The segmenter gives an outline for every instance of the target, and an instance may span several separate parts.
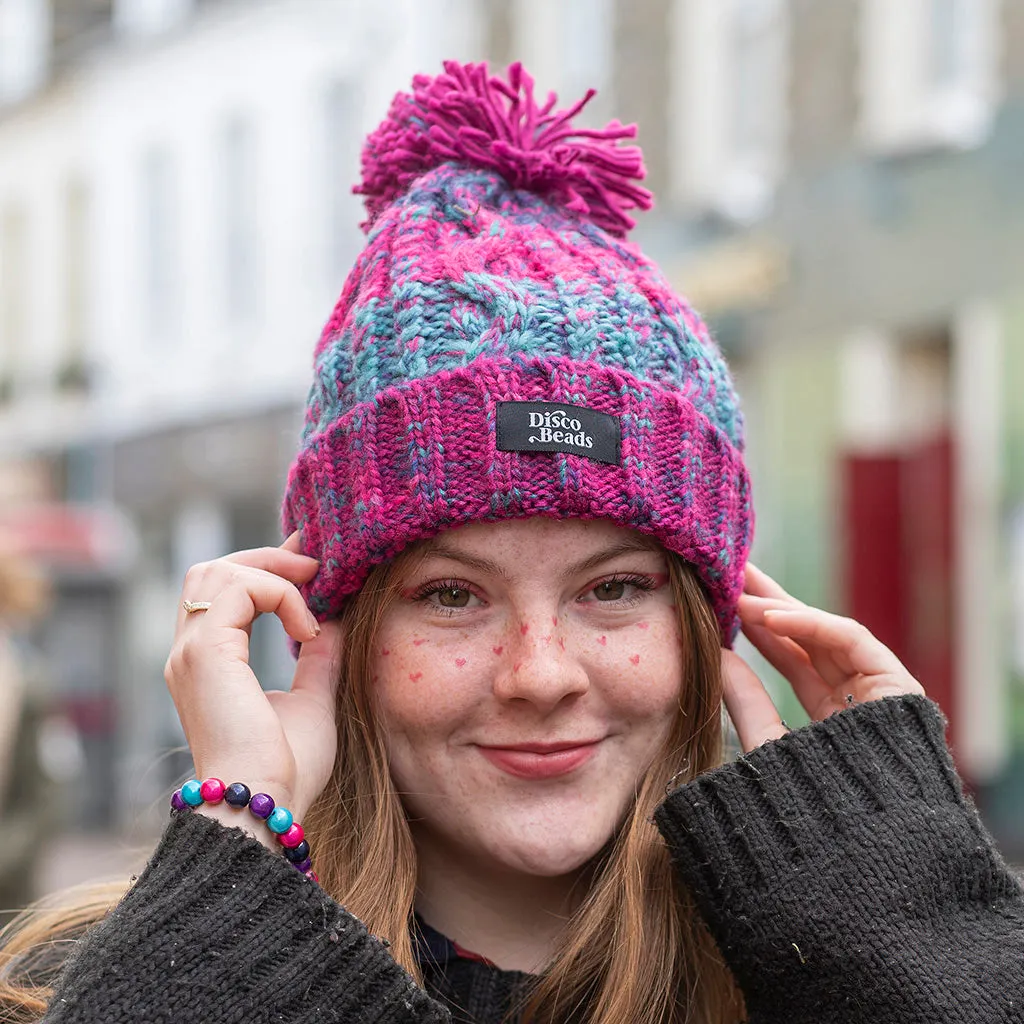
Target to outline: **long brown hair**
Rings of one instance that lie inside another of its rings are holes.
[[[632,811],[596,867],[592,887],[569,923],[553,961],[515,1010],[523,1024],[735,1024],[744,1016],[739,992],[686,892],[676,883],[666,847],[651,819],[670,781],[682,782],[720,763],[722,754],[720,649],[718,626],[696,576],[679,558],[669,555],[669,571],[683,639],[680,708],[665,746],[640,782]],[[410,936],[417,876],[415,849],[401,801],[391,779],[385,745],[373,706],[371,660],[381,621],[398,594],[407,555],[374,569],[359,594],[343,611],[338,698],[338,752],[330,781],[306,817],[305,827],[315,850],[321,886],[389,944],[394,958],[422,983]],[[30,953],[70,932],[52,912],[46,922],[30,909],[6,929],[0,971],[0,1021],[35,1022],[44,1009],[48,990],[25,984],[24,971],[13,970]],[[90,919],[97,920],[113,905],[108,895],[77,911],[76,932]]]

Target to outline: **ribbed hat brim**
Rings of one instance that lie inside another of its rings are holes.
[[[736,612],[753,526],[748,475],[741,456],[726,435],[680,393],[604,365],[561,358],[480,358],[461,370],[445,371],[380,391],[372,402],[361,402],[318,434],[308,436],[290,475],[284,506],[285,533],[301,528],[303,550],[321,561],[321,570],[304,592],[310,606],[321,619],[338,614],[346,597],[359,589],[372,567],[394,557],[412,543],[465,523],[535,516],[606,519],[650,536],[694,565],[708,592],[726,645],[736,637]],[[496,422],[499,402],[545,401],[581,406],[620,418],[621,464],[607,464],[576,454],[506,451],[498,448]]]

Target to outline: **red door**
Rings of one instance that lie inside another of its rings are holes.
[[[843,551],[844,606],[848,614],[862,622],[894,651],[941,706],[951,722],[951,738],[955,746],[957,711],[953,677],[955,629],[953,595],[954,578],[953,451],[949,433],[943,433],[903,454],[851,455],[841,458],[841,532]]]

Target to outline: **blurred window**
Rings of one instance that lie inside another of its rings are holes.
[[[16,379],[20,370],[21,354],[25,351],[27,322],[26,300],[28,245],[28,229],[26,212],[21,206],[10,204],[0,215],[0,402],[10,398],[16,385]]]
[[[775,0],[733,0],[731,54],[735,73],[735,89],[729,120],[731,131],[731,149],[742,172],[755,178],[753,188],[768,188],[777,172],[783,144],[782,119],[784,68],[782,64],[784,30],[783,5]]]
[[[567,104],[583,96],[588,88],[597,89],[599,95],[592,103],[595,112],[608,110],[611,106],[609,93],[613,78],[615,0],[565,0],[563,19],[563,44],[570,43],[565,46],[561,80],[558,84],[562,101]]]
[[[672,137],[674,195],[684,208],[701,210],[741,222],[754,221],[767,213],[783,169],[787,129],[787,96],[790,11],[788,0],[675,0],[672,11],[671,42],[672,47],[669,122]]]
[[[959,85],[970,75],[969,35],[971,18],[963,0],[931,0],[931,47],[930,76],[933,86],[940,88]]]
[[[89,193],[84,181],[73,179],[67,183],[64,198],[65,259],[63,287],[62,361],[58,371],[58,386],[64,390],[84,390],[88,387],[86,359],[87,355],[88,235]]]
[[[543,102],[549,92],[556,91],[560,107],[568,106],[583,96],[590,87],[599,92],[577,122],[586,125],[602,124],[608,119],[613,103],[610,93],[613,76],[615,0],[516,0],[514,7],[513,41],[513,59],[520,60],[537,81],[537,96]]]
[[[126,35],[144,37],[159,35],[176,27],[188,18],[194,5],[194,0],[115,0],[114,21],[117,28]]]
[[[48,0],[1,0],[0,5],[0,104],[17,102],[28,97],[45,82],[49,67],[50,53],[51,14]]]
[[[943,146],[970,148],[983,142],[990,128],[998,92],[997,55],[1001,0],[905,0],[897,5],[888,0],[864,0],[861,55],[861,131],[866,142],[875,149],[896,152]]]
[[[335,291],[348,272],[361,246],[361,234],[357,225],[364,219],[358,199],[351,193],[351,183],[359,180],[359,149],[361,104],[362,94],[355,79],[336,79],[328,85],[323,101],[324,163],[326,178],[324,185],[327,201],[326,237],[325,241],[327,277],[331,290]]]
[[[60,69],[80,56],[84,47],[105,37],[112,21],[114,0],[51,0],[52,36],[53,49],[52,62],[54,69]]]
[[[179,219],[176,170],[172,156],[165,148],[157,147],[144,154],[141,171],[142,217],[141,239],[144,249],[142,256],[147,327],[155,336],[165,336],[172,333],[176,323],[179,275]]]
[[[225,307],[228,318],[234,322],[253,319],[259,298],[257,282],[257,265],[260,234],[258,222],[257,167],[256,140],[252,122],[241,117],[234,117],[226,124],[221,136],[219,166],[221,185],[220,207],[223,217],[224,239],[223,257],[224,261]]]

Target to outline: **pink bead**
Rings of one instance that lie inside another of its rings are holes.
[[[304,841],[305,835],[304,831],[301,825],[294,823],[284,832],[279,835],[279,842],[284,846],[288,848],[294,848]]]
[[[226,787],[224,782],[216,778],[212,777],[206,779],[201,783],[200,792],[204,802],[211,804],[218,804],[223,798]]]

